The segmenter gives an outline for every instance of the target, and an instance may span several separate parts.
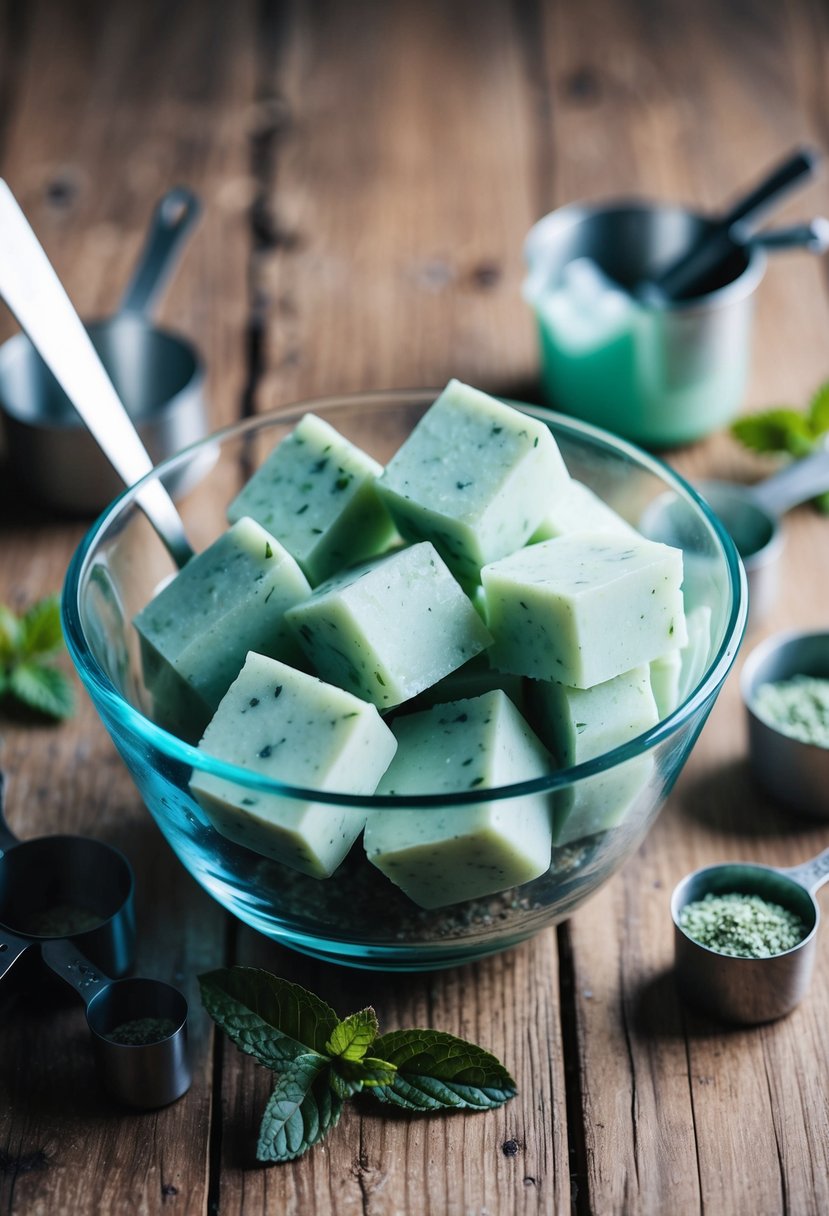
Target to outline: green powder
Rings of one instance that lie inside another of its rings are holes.
[[[176,1032],[177,1025],[172,1019],[146,1017],[122,1023],[105,1036],[114,1043],[124,1045],[151,1045],[169,1037]]]
[[[761,719],[790,737],[825,748],[829,748],[829,679],[798,675],[789,679],[765,684],[758,689],[753,700],[753,708]]]
[[[725,955],[749,958],[767,958],[784,952],[794,947],[806,934],[806,928],[797,915],[780,905],[767,901],[756,895],[734,893],[719,895],[709,893],[701,900],[686,905],[679,917],[680,926],[690,938],[709,949]]]

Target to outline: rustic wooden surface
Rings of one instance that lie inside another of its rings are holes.
[[[180,179],[204,195],[206,219],[162,308],[162,318],[194,339],[208,356],[213,423],[320,392],[442,382],[451,374],[516,395],[536,393],[533,329],[519,298],[521,238],[535,217],[569,199],[638,193],[714,206],[792,143],[805,137],[829,142],[829,17],[821,0],[759,1],[463,0],[449,5],[362,0],[303,3],[44,3],[0,0],[0,168],[25,206],[80,309],[92,316],[114,306],[156,195]],[[669,889],[688,868],[733,856],[790,864],[821,849],[827,831],[790,821],[751,785],[736,679],[732,675],[662,816],[633,861],[567,924],[504,956],[456,971],[391,979],[344,972],[285,953],[228,920],[169,855],[85,697],[74,721],[54,730],[3,713],[0,762],[11,778],[10,819],[20,834],[84,828],[125,847],[138,870],[142,968],[193,988],[194,974],[220,962],[257,960],[313,987],[345,1011],[369,992],[385,1026],[430,1023],[488,1044],[518,1077],[521,1096],[494,1115],[387,1121],[356,1104],[325,1145],[291,1166],[262,1169],[251,1161],[255,1121],[268,1081],[245,1057],[216,1043],[201,1012],[193,1014],[196,1079],[186,1099],[159,1114],[123,1117],[96,1089],[80,1012],[8,979],[0,995],[0,1210],[18,1214],[151,1212],[445,1214],[530,1212],[804,1214],[829,1211],[829,1111],[827,1107],[829,947],[822,942],[812,995],[787,1021],[766,1028],[723,1033],[680,1007],[672,988]],[[750,406],[803,400],[828,373],[829,312],[820,264],[795,256],[775,260],[760,293]],[[84,527],[21,505],[0,465],[0,598],[20,607],[57,586]],[[829,588],[829,523],[803,508],[788,520],[784,591],[769,627],[825,625]],[[721,437],[670,456],[685,473],[754,476],[763,468]],[[829,190],[818,184],[788,214],[829,211]]]

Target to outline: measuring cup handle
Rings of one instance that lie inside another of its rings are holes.
[[[0,926],[0,978],[1,980],[14,964],[32,944],[31,939],[21,938]]]
[[[778,517],[793,507],[829,490],[829,448],[823,448],[793,463],[763,482],[751,488],[750,495],[755,504],[772,516]]]
[[[781,869],[780,872],[806,888],[812,896],[829,880],[829,848],[816,857],[795,867]]]
[[[3,856],[7,849],[19,843],[18,839],[11,830],[6,820],[4,807],[5,797],[6,778],[4,773],[0,770],[0,857]]]
[[[121,300],[118,311],[147,315],[151,313],[172,271],[185,238],[194,226],[201,212],[201,207],[198,197],[186,187],[176,187],[165,194],[156,206],[142,252],[135,270]]]
[[[44,961],[51,970],[78,993],[86,1006],[104,988],[111,983],[110,978],[68,941],[62,939],[42,943],[41,954]]]
[[[820,161],[820,153],[814,148],[802,147],[797,149],[778,165],[774,167],[760,183],[746,195],[742,196],[724,217],[721,222],[726,229],[733,229],[735,225],[741,225],[739,231],[731,234],[734,239],[745,239],[748,234],[743,227],[749,220],[756,221],[769,204],[776,200],[804,178],[813,176]]]

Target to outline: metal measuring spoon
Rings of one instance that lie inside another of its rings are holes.
[[[188,1003],[179,990],[161,981],[144,978],[112,979],[87,958],[69,941],[52,941],[41,946],[42,957],[51,970],[74,989],[84,1001],[99,1076],[114,1098],[132,1107],[153,1109],[167,1105],[181,1097],[192,1083],[187,1048]]]
[[[124,483],[129,487],[152,470],[152,462],[98,355],[85,328],[32,229],[6,183],[0,179],[0,293]],[[155,479],[142,488],[135,498],[178,566],[183,566],[193,555],[181,518],[166,488]]]
[[[20,842],[10,829],[3,813],[4,776],[0,772],[0,979],[31,946],[66,937],[109,972],[120,977],[134,966],[135,945],[134,881],[131,866],[121,852],[106,843],[77,835],[54,835]]]
[[[711,866],[687,875],[677,886],[672,894],[671,911],[675,929],[675,960],[677,983],[684,999],[720,1020],[748,1025],[774,1020],[790,1012],[807,993],[813,969],[820,910],[814,894],[829,880],[829,848],[816,857],[796,867],[779,868],[750,863],[730,863]],[[723,955],[693,940],[679,925],[680,914],[688,904],[702,899],[708,894],[753,894],[793,911],[804,924],[804,936],[794,948],[769,958],[754,959]]]
[[[156,205],[139,261],[114,317],[85,324],[91,340],[153,459],[158,461],[203,437],[207,429],[203,394],[204,368],[200,355],[190,342],[153,324],[151,317],[155,304],[201,211],[199,201],[191,191],[180,186],[167,192]],[[121,490],[116,476],[58,383],[23,332],[0,346],[0,401],[10,463],[26,493],[57,510],[95,515]],[[171,486],[174,492],[184,492],[186,479]]]
[[[765,618],[775,602],[779,585],[780,563],[784,540],[781,525],[781,517],[794,507],[829,489],[829,449],[824,448],[786,467],[762,482],[750,486],[718,481],[704,481],[697,488],[710,504],[733,539],[745,566],[748,579],[750,624],[755,625]]]

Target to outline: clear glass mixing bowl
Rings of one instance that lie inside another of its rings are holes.
[[[151,721],[132,619],[175,568],[136,503],[138,484],[113,503],[91,528],[71,561],[62,595],[64,628],[71,656],[94,704],[156,822],[185,867],[223,905],[252,927],[288,946],[335,962],[386,969],[416,969],[455,965],[510,946],[565,917],[603,884],[638,847],[678,776],[735,657],[745,626],[747,603],[744,573],[733,545],[703,500],[664,464],[608,433],[537,407],[522,407],[549,425],[573,475],[590,486],[631,523],[647,529],[647,519],[672,519],[670,538],[685,549],[685,606],[710,609],[710,635],[682,673],[687,687],[677,709],[648,732],[590,762],[518,785],[460,793],[447,803],[455,815],[486,800],[509,801],[532,793],[549,801],[551,813],[585,793],[608,799],[621,787],[632,793],[618,824],[553,849],[550,869],[537,880],[498,894],[429,911],[418,907],[366,860],[359,840],[337,872],[326,881],[308,877],[218,835],[189,790],[194,770],[204,770],[234,780],[241,788],[394,814],[413,809],[423,816],[446,814],[446,796],[358,797],[286,787],[209,757]],[[226,428],[159,466],[147,479],[192,487],[180,507],[193,548],[200,551],[226,527],[224,508],[256,466],[306,411],[313,411],[383,463],[389,459],[437,394],[421,390],[377,393],[310,401]]]

